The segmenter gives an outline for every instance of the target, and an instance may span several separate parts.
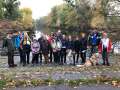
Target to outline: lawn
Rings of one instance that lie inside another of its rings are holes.
[[[34,67],[31,67],[31,65],[29,65],[25,67],[19,66],[15,68],[11,68],[3,67],[3,65],[6,65],[7,61],[6,57],[1,57],[0,62],[0,88],[21,87],[33,86],[48,85],[65,84],[72,86],[74,86],[84,84],[105,84],[116,85],[117,83],[117,87],[120,83],[120,56],[118,55],[111,55],[110,58],[111,66],[99,66],[85,67],[79,68],[81,67],[71,66],[64,66],[46,65],[42,65]]]

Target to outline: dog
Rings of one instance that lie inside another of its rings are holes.
[[[90,57],[92,58],[87,59],[84,65],[76,65],[79,67],[87,67],[94,66],[98,65],[99,54],[97,53],[94,54]]]

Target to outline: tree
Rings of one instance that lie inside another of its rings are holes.
[[[6,19],[15,20],[19,18],[20,16],[19,8],[20,2],[17,0],[4,0],[4,16]]]
[[[81,19],[83,29],[86,30],[90,27],[90,24],[93,16],[93,12],[95,9],[93,6],[95,5],[92,5],[91,0],[65,0],[68,4],[74,8]]]
[[[21,18],[19,18],[19,22],[22,24],[23,28],[23,29],[27,30],[25,29],[32,29],[33,27],[33,23],[32,14],[32,10],[29,8],[23,8],[20,10],[21,16]]]
[[[3,0],[0,0],[0,19],[3,19],[4,16],[3,7],[4,9],[3,4]]]

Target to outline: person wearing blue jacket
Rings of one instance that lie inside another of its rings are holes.
[[[91,46],[91,57],[92,55],[93,54],[97,52],[97,46],[99,45],[100,39],[99,34],[96,30],[96,29],[89,35],[88,39],[89,43],[89,46]]]

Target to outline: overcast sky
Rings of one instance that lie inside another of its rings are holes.
[[[51,11],[51,8],[57,5],[59,5],[63,3],[63,0],[19,0],[21,1],[21,5],[20,8],[27,7],[31,8],[33,12],[33,18],[36,19],[40,17],[45,16]]]

